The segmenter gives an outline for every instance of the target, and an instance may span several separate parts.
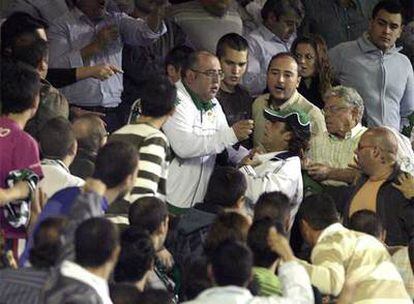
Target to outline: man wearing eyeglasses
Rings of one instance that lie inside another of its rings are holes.
[[[176,111],[163,127],[163,129],[169,140],[175,156],[170,165],[167,181],[167,202],[171,205],[170,211],[179,213],[203,200],[209,178],[214,168],[216,155],[240,141],[247,139],[252,132],[253,124],[252,120],[240,120],[229,127],[222,109],[216,98],[217,93],[224,75],[217,57],[207,51],[200,51],[191,54],[182,69],[182,80],[177,83],[177,102]]]

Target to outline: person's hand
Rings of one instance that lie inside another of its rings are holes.
[[[392,185],[402,193],[406,199],[410,199],[414,197],[414,177],[410,174],[405,172],[401,174],[400,173],[397,179],[398,183],[393,183]]]
[[[11,188],[0,188],[0,206],[7,204],[7,203],[28,197],[30,193],[30,190],[28,185],[26,181],[19,181]]]
[[[106,190],[106,186],[104,183],[97,179],[91,178],[87,178],[83,187],[83,191],[86,192],[94,192],[102,196],[104,195]]]
[[[261,154],[258,149],[255,148],[250,151],[250,152],[247,156],[243,158],[239,164],[240,166],[249,165],[253,167],[255,167],[263,163],[256,157],[256,155]]]
[[[320,163],[308,163],[306,167],[306,168],[311,178],[317,181],[323,181],[328,179],[331,171],[331,167],[328,166]]]
[[[270,227],[267,239],[268,244],[272,251],[278,254],[282,259],[282,260],[286,262],[295,260],[295,258],[292,250],[287,239],[287,238],[280,234],[276,231],[275,227]]]
[[[101,80],[105,80],[111,77],[117,73],[123,73],[122,69],[114,65],[110,64],[101,64],[99,65],[94,66],[86,67],[90,69],[89,73],[91,78],[92,77]]]
[[[252,135],[254,124],[253,120],[241,120],[235,123],[234,123],[232,127],[235,134],[238,140],[240,141],[244,140],[248,138],[251,133]]]
[[[95,39],[95,43],[99,46],[100,49],[103,49],[114,41],[118,39],[119,35],[118,27],[114,24],[110,24],[102,28],[97,34]]]
[[[172,268],[174,265],[174,261],[173,257],[169,251],[165,248],[163,248],[163,249],[157,252],[156,254],[161,263],[168,269],[172,269]]]

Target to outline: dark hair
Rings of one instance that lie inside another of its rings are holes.
[[[141,280],[144,276],[151,268],[154,262],[155,256],[155,251],[152,240],[149,233],[133,226],[131,226],[121,234],[121,250],[117,265],[116,266],[114,272],[114,278],[116,282],[127,282],[134,283]]]
[[[81,267],[99,267],[104,265],[111,257],[115,250],[119,245],[119,232],[117,226],[107,219],[103,218],[95,217],[86,220],[79,225],[75,233],[75,260]]]
[[[42,154],[44,158],[55,159],[59,159],[61,160],[69,154],[71,149],[75,143],[76,139],[73,131],[71,123],[66,119],[62,117],[57,117],[47,121],[40,131],[39,136],[40,147]]]
[[[95,163],[95,169],[93,177],[100,180],[109,188],[113,188],[121,184],[129,175],[133,174],[138,164],[138,150],[131,144],[119,141],[115,141],[107,144],[100,148],[97,155]]]
[[[204,198],[204,202],[208,204],[213,204],[218,205],[224,207],[234,207],[237,201],[243,196],[244,196],[247,188],[247,184],[245,176],[238,170],[234,168],[230,167],[216,167],[211,176],[208,184],[206,193]]]
[[[183,67],[189,55],[194,52],[194,49],[190,47],[183,45],[179,45],[170,50],[166,56],[164,62],[165,69],[166,69],[168,65],[172,65],[177,70]]]
[[[283,16],[291,12],[295,13],[300,19],[303,19],[305,12],[303,4],[300,0],[267,0],[264,5],[261,11],[261,16],[264,21],[266,21],[270,13],[273,13],[278,19]]]
[[[102,121],[99,117],[94,114],[85,114],[77,118],[73,122],[73,128],[76,138],[78,142],[78,147],[87,151],[93,152],[97,152],[101,146],[103,140],[107,134],[104,126]]]
[[[216,55],[219,59],[223,57],[225,54],[226,48],[229,48],[238,51],[244,51],[248,50],[248,43],[246,39],[240,35],[236,33],[228,33],[221,37],[218,42],[216,48]]]
[[[129,221],[130,225],[135,226],[148,231],[151,234],[159,229],[163,221],[165,221],[168,215],[168,210],[165,203],[158,198],[154,197],[144,197],[139,199],[132,204],[129,209]]]
[[[251,276],[253,261],[252,253],[248,247],[244,244],[239,242],[229,240],[218,245],[216,249],[212,253],[210,258],[214,279],[218,286],[224,286],[233,285],[243,287],[247,284]]]
[[[246,217],[236,212],[226,212],[217,216],[217,217],[211,226],[206,238],[204,245],[204,250],[207,255],[210,255],[216,248],[219,244],[225,241],[230,240],[237,241],[245,243],[247,239],[248,230],[250,225]]]
[[[384,10],[391,14],[400,14],[403,19],[403,8],[400,2],[401,1],[391,0],[384,0],[377,3],[372,12],[372,19],[375,19],[377,15],[380,10]]]
[[[332,224],[339,222],[339,216],[334,202],[332,197],[326,194],[322,193],[312,195],[305,198],[300,207],[297,216],[297,220],[305,220],[313,229],[318,230],[322,230]]]
[[[16,61],[20,61],[25,63],[33,67],[33,68],[37,68],[39,63],[43,60],[47,60],[49,47],[48,42],[42,39],[37,39],[26,45],[17,45],[12,48],[12,58],[16,60]]]
[[[268,72],[273,62],[274,61],[280,58],[289,58],[293,59],[293,60],[297,65],[297,72],[299,76],[299,65],[296,58],[293,53],[287,52],[282,52],[272,56],[272,57],[269,62],[267,70]]]
[[[67,219],[62,217],[49,217],[42,221],[34,233],[33,238],[33,246],[30,250],[29,256],[29,260],[32,266],[38,268],[46,268],[55,266],[55,265],[58,260],[59,254],[62,248],[61,236],[64,228],[67,224]]]
[[[34,107],[40,90],[40,77],[37,71],[23,63],[3,60],[1,64],[1,88],[0,99],[2,106],[2,114],[18,113],[22,113]]]
[[[288,219],[290,215],[290,202],[288,197],[284,193],[277,191],[273,192],[266,192],[260,195],[260,196],[254,207],[254,221],[260,220],[265,218],[269,218],[274,222],[279,221],[277,222],[284,223],[287,217]]]
[[[309,132],[297,132],[293,129],[289,123],[285,123],[285,130],[291,132],[293,136],[290,139],[288,143],[288,150],[296,155],[298,155],[301,159],[305,157],[306,152],[309,148],[309,144],[311,135]]]
[[[8,56],[7,51],[11,51],[22,36],[27,36],[27,43],[41,37],[36,33],[36,30],[41,29],[47,29],[47,24],[41,20],[37,19],[33,17],[29,14],[24,12],[15,12],[8,17],[1,25],[1,54]]]
[[[142,115],[157,118],[164,116],[170,113],[175,108],[175,104],[177,97],[177,91],[175,85],[171,83],[167,77],[158,75],[157,77],[152,77],[145,82],[141,99],[141,111]]]
[[[320,35],[314,34],[311,34],[299,37],[292,43],[291,51],[294,55],[296,53],[296,49],[299,44],[307,44],[311,46],[314,50],[316,54],[315,63],[318,76],[319,84],[318,90],[321,95],[324,95],[328,90],[332,88],[333,78],[333,70],[329,60],[327,46],[324,40]]]
[[[141,293],[139,297],[139,301],[135,303],[144,304],[155,304],[153,303],[160,304],[173,304],[173,301],[171,296],[166,290],[158,289],[148,289]]]
[[[348,227],[353,230],[365,233],[373,236],[379,238],[383,232],[384,228],[380,218],[376,213],[370,210],[359,210],[353,214],[350,218]]]
[[[110,297],[113,303],[114,304],[134,304],[139,303],[140,292],[135,285],[126,283],[114,283],[116,284],[111,284],[109,285]]]
[[[270,228],[275,227],[278,233],[286,236],[282,223],[273,221],[269,218],[264,218],[264,219],[257,221],[253,223],[249,230],[248,236],[247,243],[253,253],[254,259],[254,266],[262,267],[267,268],[271,266],[280,256],[271,249],[268,244],[268,236]]]

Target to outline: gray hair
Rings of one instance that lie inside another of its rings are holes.
[[[334,87],[329,90],[324,94],[323,98],[326,99],[333,96],[333,97],[337,97],[342,99],[346,104],[352,107],[354,107],[358,109],[358,122],[360,122],[362,118],[364,111],[364,105],[363,100],[359,93],[353,88],[340,85]]]

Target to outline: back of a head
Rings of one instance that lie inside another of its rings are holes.
[[[218,245],[216,249],[212,253],[210,257],[210,261],[215,282],[219,286],[227,286],[232,285],[241,287],[245,287],[250,280],[253,263],[253,258],[252,253],[248,247],[242,243],[234,241],[225,241]]]
[[[85,114],[78,118],[73,121],[73,128],[76,138],[78,142],[78,147],[90,152],[97,152],[102,145],[103,141],[107,134],[105,127],[102,120],[97,116],[93,114]]]
[[[39,29],[47,29],[47,24],[40,20],[33,17],[29,14],[24,12],[15,12],[8,17],[1,25],[1,54],[7,56],[16,44],[22,37],[26,35],[26,40],[29,39],[26,42],[40,38],[42,38],[35,32]]]
[[[267,0],[263,6],[261,13],[262,18],[265,22],[271,12],[278,18],[287,14],[292,13],[296,14],[299,19],[303,19],[305,12],[303,4],[300,0]]]
[[[194,52],[194,49],[190,47],[184,45],[180,45],[180,46],[175,47],[169,51],[165,58],[164,65],[166,69],[168,65],[172,65],[177,70],[183,67],[189,55]]]
[[[114,188],[122,184],[122,183],[129,175],[133,174],[138,164],[138,150],[131,144],[119,141],[115,141],[105,145],[99,149],[95,163],[95,169],[93,177],[100,180],[109,188]]]
[[[48,44],[45,40],[37,38],[33,41],[27,44],[16,45],[12,49],[12,58],[16,60],[16,61],[20,61],[25,63],[33,67],[33,68],[37,68],[40,62],[43,60],[47,62],[48,60],[48,52],[49,48]]]
[[[305,198],[300,207],[297,216],[297,220],[305,220],[313,229],[317,231],[322,230],[332,224],[339,222],[339,215],[336,208],[335,204],[333,200],[330,195],[324,194],[315,194]]]
[[[0,75],[4,75],[1,77],[1,86],[0,99],[2,106],[2,114],[19,114],[35,107],[38,98],[40,87],[40,77],[36,70],[27,65],[22,63],[3,60],[1,63],[1,71]]]
[[[115,250],[119,247],[120,241],[119,232],[117,226],[107,219],[95,217],[97,218],[91,218],[81,223],[76,230],[75,235],[75,262],[84,267],[98,268],[102,266],[110,260]]]
[[[378,215],[374,212],[370,210],[359,210],[352,215],[349,221],[348,225],[350,229],[368,234],[373,236],[379,239],[384,230],[381,220]]]
[[[230,240],[245,243],[247,239],[248,232],[250,224],[246,217],[236,212],[226,212],[219,215],[216,219],[211,226],[206,239],[204,246],[204,250],[207,255],[214,251],[217,246],[224,241]]]
[[[51,267],[55,266],[56,262],[58,261],[59,253],[63,244],[62,245],[61,237],[63,230],[67,223],[67,221],[65,218],[57,217],[50,217],[42,221],[38,227],[34,234],[34,239],[33,246],[30,250],[29,260],[32,266],[38,268],[44,268]]]
[[[175,85],[171,83],[167,77],[160,75],[156,77],[152,77],[146,81],[142,94],[141,101],[141,111],[142,115],[151,117],[158,118],[165,116],[172,112],[175,107],[175,104],[177,96],[177,91]]]
[[[158,198],[154,197],[144,197],[139,199],[130,206],[129,211],[129,221],[130,225],[146,230],[151,234],[158,230],[161,225],[166,219],[168,215],[168,210],[165,203]]]
[[[394,163],[396,160],[398,149],[398,141],[396,137],[393,132],[389,129],[385,127],[374,127],[370,128],[363,134],[364,138],[369,137],[370,142],[375,145],[379,147],[383,154],[383,161],[387,163]]]
[[[145,274],[152,268],[155,257],[155,250],[150,236],[147,232],[135,227],[131,226],[121,234],[121,250],[117,265],[116,266],[114,272],[114,278],[116,282],[126,282],[135,283],[142,280]]]
[[[74,133],[72,129],[71,123],[66,119],[62,117],[58,117],[48,120],[40,130],[39,137],[40,147],[44,158],[52,159],[56,159],[63,160],[71,151],[74,147],[76,141]]]
[[[272,192],[267,192],[262,194],[259,198],[254,207],[254,222],[261,219],[268,218],[275,222],[276,221],[283,223],[289,218],[290,214],[290,204],[289,199],[284,193],[277,191]]]
[[[247,184],[245,177],[240,171],[234,168],[230,167],[216,167],[211,176],[208,184],[206,193],[204,198],[204,202],[208,204],[213,204],[228,208],[229,207],[235,207],[236,203],[241,197],[245,195]]]
[[[170,294],[165,290],[157,289],[148,289],[146,290],[140,294],[138,303],[141,304],[173,304],[173,301]]]
[[[248,50],[248,43],[246,39],[240,35],[236,33],[230,33],[226,34],[220,38],[217,44],[216,51],[216,55],[219,59],[225,55],[226,48],[227,48],[238,51],[244,51]]]
[[[275,227],[278,233],[284,235],[286,234],[283,227],[282,223],[274,222],[268,218],[264,218],[264,219],[256,221],[252,225],[249,230],[247,242],[248,245],[252,251],[254,258],[254,266],[269,268],[279,257],[279,255],[270,249],[267,240],[270,228]]]
[[[135,285],[126,283],[118,283],[114,284],[110,284],[109,288],[110,290],[110,297],[113,303],[114,304],[136,304],[141,302],[139,302],[140,296],[140,292]]]
[[[400,14],[403,18],[403,8],[400,2],[401,1],[393,0],[382,0],[384,1],[379,1],[374,8],[372,12],[372,19],[376,19],[375,18],[380,10],[384,10],[391,14]]]

